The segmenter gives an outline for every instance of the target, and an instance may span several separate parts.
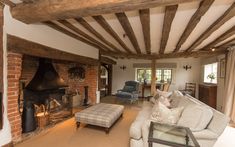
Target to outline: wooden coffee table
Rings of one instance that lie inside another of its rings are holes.
[[[173,125],[164,124],[153,122],[151,122],[150,127],[148,139],[149,147],[152,147],[154,143],[155,144],[161,144],[169,146],[178,147],[200,147],[200,146],[189,128]]]

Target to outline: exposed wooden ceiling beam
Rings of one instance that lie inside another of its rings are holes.
[[[142,9],[140,10],[139,11],[140,19],[142,26],[143,33],[145,44],[146,52],[147,54],[151,54],[151,45],[150,30],[150,10],[148,9]]]
[[[163,24],[162,35],[160,47],[159,53],[162,54],[164,54],[165,49],[167,44],[170,32],[172,23],[174,18],[177,11],[178,5],[173,5],[171,6],[167,6],[165,10],[164,22]]]
[[[21,0],[22,2],[27,3],[32,3],[36,1],[37,0]]]
[[[235,43],[235,38],[234,38],[230,40],[225,42],[224,43],[220,45],[215,47],[217,49],[227,48],[234,45]]]
[[[110,51],[112,50],[110,49],[95,39],[84,32],[78,28],[76,27],[66,20],[58,20],[58,22],[59,22],[68,28],[72,30],[88,40],[91,40],[89,41],[93,42],[102,48],[107,50]]]
[[[223,54],[224,54],[228,51],[225,49],[224,50],[214,51],[201,51],[185,52],[170,53],[164,54],[155,54],[157,55],[151,54],[152,55],[144,54],[116,54],[108,52],[102,52],[102,55],[111,56],[119,58],[126,58],[143,59],[150,60],[154,59],[171,58],[178,58],[195,57],[202,57],[213,56]]]
[[[199,7],[192,17],[191,18],[179,40],[174,51],[174,52],[178,52],[179,51],[181,47],[184,43],[195,28],[200,21],[201,19],[204,15],[209,9],[213,3],[215,1],[213,0],[205,0],[201,2]]]
[[[124,49],[129,53],[133,53],[132,52],[121,39],[118,35],[112,28],[108,23],[103,16],[99,15],[100,16],[93,16],[93,17],[97,22],[98,23],[99,23],[101,27],[115,39],[123,48]]]
[[[72,18],[80,17],[93,16],[110,13],[115,13],[128,11],[133,10],[164,6],[190,2],[197,1],[201,0],[78,0],[38,0],[33,3],[25,3],[19,4],[11,10],[12,16],[16,19],[26,23],[33,23],[47,21],[52,20],[56,20]]]
[[[82,18],[75,18],[75,20],[79,23],[91,33],[94,35],[100,40],[110,47],[117,52],[123,52],[120,50],[110,42],[108,41],[98,32],[87,22]]]
[[[233,35],[235,35],[235,26],[232,27],[232,28],[228,30],[224,33],[218,37],[213,41],[204,47],[203,48],[202,50],[207,50],[212,48],[216,46],[215,45],[227,39]]]
[[[102,56],[101,55],[100,60],[101,63],[110,64],[116,65],[118,63],[112,59],[111,59],[107,57]]]
[[[47,58],[55,59],[59,60],[70,61],[78,63],[93,65],[98,65],[98,60],[96,59],[91,58],[73,54],[69,53],[53,48],[43,45],[33,42],[11,35],[7,35],[7,49],[12,52],[19,53],[32,56]]]
[[[89,41],[90,40],[84,39],[84,38],[77,35],[67,30],[62,27],[61,27],[58,25],[52,22],[48,21],[43,23],[50,27],[56,30],[69,36],[78,40],[94,47],[100,50],[101,51],[105,51],[105,50],[96,44]]]
[[[235,16],[235,1],[228,10],[219,18],[201,35],[200,36],[186,51],[189,52],[193,50],[199,45],[207,38],[215,31],[219,28],[225,23],[233,17]]]
[[[125,13],[116,13],[116,17],[117,17],[123,29],[131,42],[133,46],[138,54],[141,54],[141,51],[137,40],[131,25],[128,19],[128,18]]]
[[[15,7],[16,5],[16,4],[9,0],[0,0],[1,3],[5,5],[7,5],[11,7]]]

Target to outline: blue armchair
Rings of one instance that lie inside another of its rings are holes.
[[[139,88],[139,83],[135,81],[129,81],[125,82],[125,87],[124,85],[123,89],[117,91],[116,96],[117,98],[125,100],[129,100],[131,103],[137,100],[138,100]]]

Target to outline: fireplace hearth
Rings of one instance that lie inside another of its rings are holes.
[[[50,117],[49,121],[55,122],[61,118],[59,117],[66,117],[71,116],[72,111],[69,103],[69,99],[70,98],[65,95],[65,90],[67,86],[62,78],[60,78],[59,74],[58,74],[53,66],[51,61],[47,59],[39,59],[39,65],[37,70],[33,78],[25,88],[23,92],[23,97],[24,97],[23,101],[22,124],[22,131],[23,133],[27,133],[33,131],[37,128],[38,124],[37,122],[39,118],[37,120],[37,116],[41,118],[42,120],[44,116],[40,115],[42,114],[46,114],[45,117],[45,121],[47,117],[48,114]],[[43,106],[44,110],[41,110],[41,106]],[[36,118],[35,116],[36,113]]]

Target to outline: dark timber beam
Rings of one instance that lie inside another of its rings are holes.
[[[15,7],[16,5],[16,4],[9,0],[0,0],[1,3],[5,5],[7,5],[11,7]]]
[[[234,38],[230,40],[225,42],[220,45],[215,47],[215,49],[220,49],[227,48],[234,45],[235,43],[235,38]]]
[[[193,50],[199,45],[207,38],[215,31],[222,26],[222,25],[235,16],[235,2],[234,2],[227,11],[212,24],[201,36],[200,34],[200,37],[185,51],[189,52]]]
[[[94,43],[98,45],[98,47],[99,45],[101,49],[102,48],[108,51],[112,51],[111,50],[101,43],[95,39],[84,32],[78,28],[76,27],[66,20],[58,20],[58,22],[59,22],[68,28],[72,30],[88,40],[89,40]]]
[[[142,26],[143,33],[145,45],[146,51],[147,54],[151,54],[151,45],[150,30],[150,10],[148,9],[142,9],[140,10],[139,11],[140,19]]]
[[[131,25],[128,19],[128,18],[125,13],[116,13],[116,17],[117,17],[123,29],[131,42],[133,46],[138,54],[141,54],[141,51],[137,40]]]
[[[85,64],[92,65],[98,65],[98,60],[96,59],[91,58],[73,54],[72,53],[68,53],[60,50],[43,45],[33,42],[11,35],[7,35],[7,49],[12,52],[24,54],[32,56],[48,58],[60,60],[68,61]]]
[[[101,56],[100,58],[100,62],[103,63],[110,65],[110,64],[115,65],[118,63],[112,59],[111,59],[107,57]]]
[[[110,42],[108,41],[98,32],[87,22],[82,18],[76,18],[75,20],[79,23],[91,33],[94,35],[100,40],[110,47],[117,52],[123,52],[120,50]]]
[[[103,52],[102,55],[111,56],[119,58],[126,58],[143,59],[150,60],[155,59],[172,58],[178,58],[195,57],[206,57],[218,55],[223,54],[224,54],[228,51],[225,49],[224,50],[214,51],[202,51],[186,52],[169,53],[165,54],[155,54],[157,55],[151,54],[152,55],[144,54],[116,54],[107,52]]]
[[[67,35],[80,41],[96,48],[100,50],[101,51],[105,51],[105,50],[96,44],[86,39],[71,32],[56,24],[52,22],[48,21],[46,22],[44,22],[44,24],[58,31]]]
[[[174,51],[174,52],[178,52],[179,51],[181,47],[184,43],[195,28],[200,21],[201,19],[209,9],[213,3],[215,1],[213,0],[205,0],[201,2],[199,7],[192,17],[191,18],[179,40]]]
[[[121,39],[118,35],[112,28],[108,23],[103,16],[99,15],[100,16],[93,16],[93,17],[101,27],[115,39],[123,48],[124,49],[129,53],[133,53],[132,52]]]
[[[171,6],[167,6],[165,10],[164,22],[163,24],[162,35],[160,47],[159,53],[162,54],[164,54],[165,49],[167,44],[170,32],[172,23],[174,18],[177,11],[178,5],[173,5]]]
[[[218,37],[213,41],[204,47],[202,50],[207,50],[212,48],[216,46],[214,45],[216,45],[221,42],[225,40],[234,35],[235,35],[235,26],[232,27],[232,28],[228,30],[224,33]]]
[[[12,16],[16,19],[26,23],[33,23],[46,21],[72,18],[81,17],[101,15],[102,14],[115,13],[133,10],[142,9],[172,5],[189,2],[199,1],[201,0],[38,0],[33,3],[25,3],[19,4],[11,10]]]

